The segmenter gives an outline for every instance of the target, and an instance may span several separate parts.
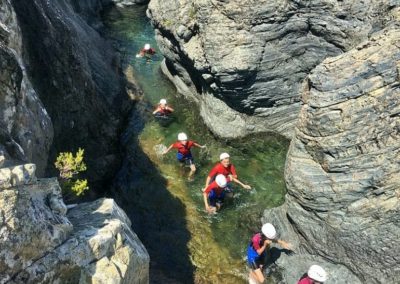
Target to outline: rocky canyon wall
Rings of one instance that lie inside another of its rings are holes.
[[[376,33],[370,39],[343,55],[327,59],[313,70],[304,85],[302,96],[303,104],[287,158],[285,175],[288,191],[285,204],[281,207],[265,212],[263,220],[276,224],[283,238],[288,239],[294,243],[297,254],[293,256],[282,256],[279,262],[286,269],[285,276],[289,284],[293,283],[295,275],[301,275],[311,263],[321,263],[327,268],[330,275],[329,283],[397,283],[400,278],[400,248],[398,241],[400,230],[400,134],[400,26],[394,23],[391,27]]]
[[[119,137],[125,119],[131,106],[119,68],[119,59],[109,43],[104,40],[96,29],[101,28],[100,13],[104,5],[112,3],[112,1],[101,0],[93,1],[80,1],[58,0],[53,1],[37,0],[33,1],[13,0],[11,2],[15,10],[22,33],[24,52],[24,58],[27,63],[27,69],[36,90],[52,121],[54,130],[54,139],[51,149],[49,163],[50,167],[60,151],[75,151],[80,147],[85,149],[85,158],[88,168],[87,174],[92,187],[102,188],[103,184],[112,178],[120,163],[120,156]]]
[[[391,18],[390,11],[400,4],[395,1],[378,0],[358,1],[333,1],[327,0],[305,1],[284,0],[272,1],[265,0],[249,1],[195,0],[197,1],[151,0],[148,13],[156,29],[156,37],[161,50],[166,58],[165,71],[181,92],[198,102],[202,116],[208,127],[216,134],[223,137],[238,137],[254,132],[273,131],[291,138],[300,107],[300,97],[301,83],[310,71],[327,57],[337,55],[349,50],[362,41],[367,39],[371,32],[382,29]]]
[[[52,164],[57,153],[61,151],[71,151],[81,147],[85,149],[91,184],[102,190],[100,186],[111,179],[119,163],[119,133],[131,105],[119,68],[119,60],[108,43],[103,40],[95,29],[100,28],[99,14],[104,5],[113,3],[107,0],[81,1],[22,1],[0,0],[0,283],[149,283],[149,255],[136,235],[131,229],[131,222],[123,211],[110,199],[102,199],[89,203],[82,203],[68,211],[62,199],[59,185],[56,179],[37,179],[35,175],[44,176],[48,163]]]
[[[24,63],[22,59],[22,38],[21,33],[16,16],[9,0],[1,0],[0,3],[0,167],[14,165],[23,162],[36,162],[39,175],[43,175],[47,164],[48,155],[49,149],[53,139],[53,127],[49,116],[38,97],[27,75]]]

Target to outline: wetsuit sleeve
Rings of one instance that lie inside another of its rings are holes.
[[[209,173],[208,176],[211,178],[215,177],[217,173],[217,165],[213,167]]]
[[[233,176],[237,176],[236,170],[233,164],[231,164],[231,172]]]
[[[194,141],[189,140],[188,143],[187,149],[188,147],[188,149],[192,148],[195,143]]]
[[[252,239],[253,248],[257,251],[258,250],[261,248],[260,245],[260,238],[259,234],[256,234]]]
[[[176,149],[180,148],[179,147],[179,143],[177,142],[176,142],[172,144],[172,147]]]
[[[217,186],[216,182],[215,181],[211,183],[210,183],[205,190],[204,193],[209,194],[207,193],[211,192],[211,190]]]

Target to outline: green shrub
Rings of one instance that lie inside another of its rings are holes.
[[[55,162],[55,167],[60,171],[59,178],[60,184],[64,195],[68,196],[72,194],[76,196],[82,195],[85,191],[89,189],[87,179],[82,180],[77,178],[80,173],[86,171],[86,165],[83,160],[84,154],[84,150],[79,148],[79,149],[75,156],[70,152],[64,152],[60,153]]]

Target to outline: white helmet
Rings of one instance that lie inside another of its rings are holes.
[[[218,184],[218,186],[223,188],[227,186],[227,182],[226,178],[223,174],[219,174],[218,176],[217,174],[215,181],[216,179],[216,183]]]
[[[166,99],[161,99],[159,103],[162,104],[167,104],[167,103]]]
[[[145,51],[146,50],[150,50],[151,47],[150,44],[146,43],[144,46]]]
[[[276,231],[275,227],[271,224],[269,223],[267,223],[263,225],[261,230],[264,235],[269,239],[271,240],[275,239],[277,234]]]
[[[178,136],[178,140],[180,141],[184,141],[188,139],[186,134],[182,132],[183,133],[179,133]]]
[[[220,154],[220,160],[222,160],[226,158],[229,158],[231,156],[227,153],[224,153]]]
[[[327,279],[327,274],[325,270],[321,267],[317,265],[312,265],[309,269],[307,275],[312,279],[319,282],[325,282]]]

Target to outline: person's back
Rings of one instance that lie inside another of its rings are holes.
[[[306,274],[296,283],[299,284],[313,284],[313,280],[306,275],[308,274]]]

